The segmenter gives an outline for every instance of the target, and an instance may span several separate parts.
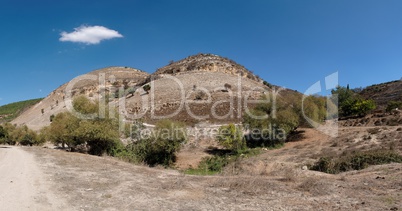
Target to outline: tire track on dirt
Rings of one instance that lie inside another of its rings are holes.
[[[63,201],[57,198],[50,189],[51,187],[51,181],[42,173],[37,164],[33,155],[18,147],[0,146],[0,210],[61,210],[65,207]]]

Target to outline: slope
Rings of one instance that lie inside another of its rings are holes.
[[[39,99],[34,99],[23,101],[12,103],[6,105],[0,106],[0,123],[3,122],[7,122],[11,121],[26,110],[37,103],[43,99],[44,98],[37,98]]]
[[[77,77],[69,82],[61,86],[49,94],[49,95],[34,106],[28,109],[11,122],[18,125],[25,125],[34,130],[38,130],[45,126],[50,125],[50,117],[57,114],[68,110],[68,106],[71,105],[72,98],[79,95],[85,95],[94,100],[96,100],[100,97],[107,97],[106,95],[114,94],[114,87],[122,85],[129,86],[134,86],[145,79],[149,74],[140,70],[126,67],[109,67],[107,68],[99,69]]]

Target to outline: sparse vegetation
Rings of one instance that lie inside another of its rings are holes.
[[[322,157],[309,169],[323,172],[332,174],[336,174],[342,172],[353,170],[360,170],[366,168],[371,165],[376,165],[385,164],[393,162],[402,163],[402,156],[395,151],[387,150],[373,150],[371,151],[362,151],[354,152],[350,154],[341,156],[337,158]]]
[[[246,136],[247,147],[272,147],[276,145],[281,145],[286,140],[286,136],[293,131],[299,126],[300,118],[293,107],[288,106],[283,102],[277,102],[274,106],[274,104],[270,102],[268,103],[260,104],[248,114],[243,115],[243,124],[247,128],[245,129],[251,131]]]

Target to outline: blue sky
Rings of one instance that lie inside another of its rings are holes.
[[[128,66],[144,70],[150,73],[167,64],[171,60],[178,60],[197,53],[211,53],[230,58],[250,69],[268,82],[303,92],[317,81],[322,80],[331,73],[338,71],[340,84],[356,87],[402,79],[402,0],[374,0],[254,0],[242,1],[232,0],[185,0],[157,1],[143,0],[123,1],[117,0],[111,1],[101,0],[97,1],[13,0],[0,0],[0,64],[1,76],[0,105],[22,100],[44,97],[59,86],[77,76],[99,68],[111,66]],[[92,37],[84,33],[98,25],[97,30],[92,31]],[[98,40],[93,40],[93,33],[100,33]],[[68,36],[62,42],[62,32]],[[85,43],[72,41],[87,39]],[[100,43],[87,44],[96,41]]]

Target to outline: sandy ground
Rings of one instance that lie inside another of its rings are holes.
[[[61,210],[65,203],[55,195],[50,188],[52,183],[51,179],[42,173],[35,160],[33,155],[17,147],[0,146],[0,203],[0,210]]]

